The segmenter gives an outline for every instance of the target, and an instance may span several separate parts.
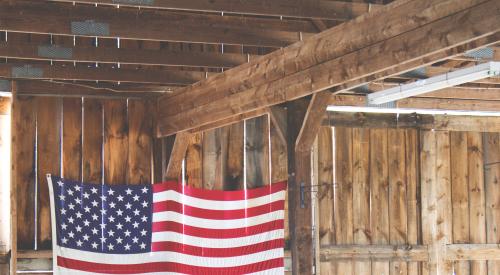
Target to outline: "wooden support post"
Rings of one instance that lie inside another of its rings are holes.
[[[17,150],[16,146],[17,142],[16,141],[17,137],[15,129],[16,125],[14,115],[18,108],[16,100],[16,82],[12,81],[11,91],[12,93],[12,101],[11,112],[12,116],[11,123],[11,168],[12,166],[11,175],[10,195],[11,227],[11,248],[10,271],[10,275],[16,275],[17,269],[17,194],[16,159],[16,154]]]
[[[288,148],[289,194],[289,221],[291,237],[292,267],[293,274],[313,274],[313,257],[312,244],[313,240],[312,231],[312,206],[310,189],[311,187],[312,157],[312,146],[319,130],[321,125],[321,119],[325,112],[330,92],[321,92],[314,95],[311,100],[305,99],[301,99],[288,103],[287,128]]]
[[[165,173],[164,178],[168,180],[178,180],[181,174],[182,168],[182,162],[184,158],[189,144],[191,139],[191,134],[186,132],[181,132],[176,134],[174,143],[173,143],[171,151],[168,162],[166,166],[166,170]]]

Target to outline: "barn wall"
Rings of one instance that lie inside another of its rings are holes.
[[[318,236],[320,245],[324,247],[332,245],[411,245],[432,245],[432,221],[428,220],[433,210],[428,194],[432,188],[438,186],[440,208],[438,228],[445,243],[466,244],[496,243],[500,241],[497,228],[500,224],[500,211],[498,207],[500,198],[498,180],[500,176],[500,146],[498,133],[427,131],[411,129],[390,129],[348,128],[323,128],[318,137],[317,164],[318,192],[316,196],[318,205]],[[319,263],[321,274],[428,274],[428,263],[376,261],[345,261],[325,260]],[[450,268],[457,274],[499,274],[499,263],[492,261],[458,261],[450,264]]]

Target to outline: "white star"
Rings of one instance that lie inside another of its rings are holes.
[[[103,195],[101,196],[100,197],[102,201],[106,201],[107,199],[107,197]]]
[[[137,194],[133,197],[134,201],[139,201],[139,197],[140,198]]]
[[[116,219],[112,216],[111,216],[107,219],[111,222],[114,222],[115,220]]]
[[[120,195],[117,197],[118,201],[123,201],[124,197]]]
[[[98,206],[98,202],[94,200],[94,201],[91,202],[91,203],[93,207],[97,207]]]
[[[83,236],[83,239],[86,241],[88,241],[90,237],[86,234]]]
[[[119,237],[116,239],[117,243],[117,244],[121,244],[123,240],[123,239]]]
[[[97,194],[97,190],[98,191],[95,187],[92,187],[91,192],[95,194]]]
[[[135,237],[131,240],[133,240],[133,243],[138,243],[138,239],[139,238]]]
[[[62,195],[59,195],[60,200],[63,201],[65,200],[65,196],[61,194]]]
[[[82,228],[79,224],[76,228],[77,233],[78,232],[81,232],[82,230]]]
[[[130,250],[130,246],[131,245],[127,244],[124,246],[125,250]]]
[[[147,231],[145,231],[144,229],[140,232],[141,234],[141,236],[146,236]]]
[[[147,218],[148,219],[144,214],[141,218],[142,222],[147,222]]]
[[[140,244],[141,249],[145,249],[146,247],[147,246],[143,243]]]
[[[91,230],[94,235],[97,235],[98,233],[98,231],[95,227]]]
[[[105,223],[101,223],[100,225],[101,229],[105,229],[106,228],[106,224]]]
[[[77,244],[77,246],[81,247],[83,243],[81,240],[78,240],[76,244]]]
[[[97,249],[98,245],[98,244],[94,242],[91,244],[93,249]]]
[[[113,230],[109,230],[108,233],[109,236],[113,237],[115,233]]]
[[[72,217],[71,216],[68,220],[69,223],[73,224],[74,222],[74,218]]]
[[[60,187],[61,187],[65,184],[60,180],[57,182]]]
[[[77,218],[81,218],[82,216],[82,214],[79,210],[76,214]]]
[[[143,201],[142,204],[143,208],[146,208],[148,205],[149,204],[145,201]]]
[[[86,192],[83,194],[83,195],[85,199],[89,199],[90,194]]]
[[[118,216],[122,216],[123,212],[120,208],[118,211],[117,209],[117,214]]]
[[[63,244],[66,244],[68,241],[68,239],[64,237],[61,239],[61,240]]]
[[[131,195],[132,194],[132,190],[129,188],[128,187],[126,191],[125,189],[125,191],[127,195]]]
[[[108,212],[107,211],[106,209],[100,209],[101,214],[104,215]]]
[[[81,204],[81,199],[77,198],[75,200],[76,205],[77,204]]]
[[[98,239],[102,240],[101,241],[101,243],[105,243],[107,239],[108,238],[102,237]]]
[[[138,216],[140,213],[141,212],[137,209],[136,208],[133,212],[135,216]]]
[[[126,206],[126,209],[131,209],[131,206],[133,206],[129,203],[128,203],[124,206]]]
[[[62,223],[61,226],[62,229],[65,230],[67,229],[67,225],[64,223]]]
[[[122,230],[123,226],[121,223],[118,223],[116,226],[118,230]]]
[[[74,236],[74,235],[73,231],[72,231],[68,233],[68,236],[71,238],[75,237]]]
[[[113,202],[112,202],[108,205],[110,205],[110,208],[115,208],[116,204]]]
[[[85,206],[84,211],[88,213],[90,212],[90,208],[87,206]]]
[[[112,196],[114,194],[114,190],[110,189],[108,191],[108,195]]]
[[[148,189],[149,188],[145,187],[141,189],[142,191],[142,193],[147,193]]]
[[[77,185],[74,187],[75,191],[80,191],[81,189],[81,187]]]
[[[109,244],[108,247],[109,250],[113,250],[114,248],[115,247],[111,244]]]
[[[139,224],[140,223],[134,222],[133,225],[134,228],[138,228]]]
[[[71,203],[69,204],[68,205],[69,209],[74,210],[75,205]]]
[[[61,214],[64,215],[66,214],[66,211],[63,207],[61,210]]]
[[[98,220],[98,216],[94,213],[92,216],[93,221],[94,220]]]
[[[90,222],[86,219],[84,222],[84,226],[89,226]]]
[[[68,189],[67,192],[69,195],[73,196],[74,193],[75,192],[70,189]]]
[[[127,216],[125,218],[126,223],[127,222],[131,222],[131,217]]]
[[[126,237],[130,237],[131,232],[127,230],[124,232],[124,233]]]

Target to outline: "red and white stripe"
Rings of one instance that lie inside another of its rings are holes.
[[[62,274],[229,274],[284,274],[283,252],[284,240],[284,206],[286,183],[278,183],[252,190],[228,191],[203,190],[179,185],[174,181],[153,185],[153,205],[152,252],[142,254],[120,255],[92,253],[58,247],[54,253],[65,257],[58,256],[55,263]]]

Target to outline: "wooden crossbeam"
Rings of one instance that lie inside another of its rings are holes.
[[[423,1],[398,1],[351,21],[328,30],[312,38],[233,69],[209,78],[195,85],[187,87],[174,95],[160,98],[159,103],[160,108],[158,128],[159,135],[169,135],[176,132],[200,126],[214,120],[218,120],[298,98],[326,89],[343,85],[361,79],[365,82],[355,84],[359,85],[378,78],[382,78],[441,60],[447,58],[450,53],[460,54],[465,44],[476,49],[499,39],[500,19],[497,15],[500,5],[499,1],[485,0],[466,1],[452,0],[441,1],[433,0]],[[348,32],[350,39],[342,39]],[[419,20],[408,20],[408,18],[419,18]],[[441,9],[434,9],[438,3]],[[460,24],[464,21],[471,22],[467,24]],[[420,14],[427,14],[423,19]]]
[[[165,172],[165,178],[168,180],[178,180],[181,175],[182,167],[182,163],[185,157],[186,151],[189,144],[191,138],[191,134],[187,132],[177,133],[171,148],[169,158]]]
[[[194,83],[206,78],[207,73],[199,71],[191,71],[172,69],[136,69],[91,67],[80,66],[76,67],[71,64],[66,66],[56,65],[41,65],[43,64],[32,65],[18,64],[12,63],[10,64],[0,64],[0,77],[6,78],[35,79],[73,80],[94,81],[125,82],[137,83],[162,84],[178,86],[183,86]]]
[[[380,6],[380,5],[364,3],[355,3],[339,1],[300,1],[278,0],[240,1],[236,2],[229,0],[220,1],[198,0],[185,0],[181,1],[173,0],[166,0],[149,3],[134,3],[133,1],[115,0],[79,0],[75,1],[65,0],[55,0],[59,2],[73,2],[97,4],[117,5],[163,9],[182,10],[220,13],[221,12],[228,13],[254,15],[281,16],[301,18],[311,18],[341,20],[347,20],[353,18]]]
[[[21,1],[0,1],[0,29],[8,31],[19,32],[106,37],[118,37],[126,39],[152,40],[186,42],[244,45],[279,47],[285,46],[295,42],[318,31],[311,22],[295,20],[281,20],[262,18],[244,18],[229,16],[179,13],[168,11],[153,11],[144,9],[138,10],[134,9],[106,7],[95,7],[87,5],[80,5],[76,6],[57,3],[49,3],[38,1],[19,0]]]
[[[0,42],[0,57],[20,59],[54,61],[91,62],[121,64],[148,65],[182,66],[193,67],[222,68],[230,68],[247,62],[256,57],[251,55],[229,53],[181,51],[174,51],[165,49],[157,50],[96,47],[84,47],[80,46],[70,47],[39,44],[5,42]]]

